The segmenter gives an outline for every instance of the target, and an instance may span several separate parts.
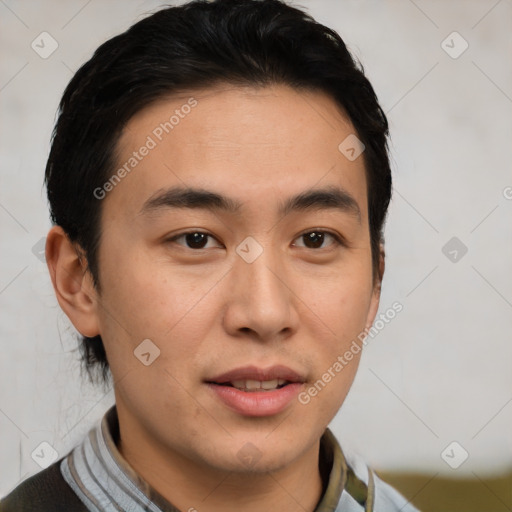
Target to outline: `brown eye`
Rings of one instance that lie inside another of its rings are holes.
[[[340,239],[335,234],[324,231],[317,230],[304,233],[298,237],[298,240],[302,238],[304,245],[299,245],[300,247],[304,247],[310,249],[316,249],[327,248],[324,244],[325,241],[330,239],[334,240],[334,245],[342,245]],[[333,245],[332,243],[327,245]]]
[[[208,236],[203,233],[198,232],[194,233],[190,233],[185,235],[185,238],[186,242],[190,248],[202,248],[206,245]]]
[[[209,239],[214,240],[213,236],[207,233],[198,231],[192,231],[190,232],[183,233],[172,238],[168,241],[178,243],[178,245],[184,246],[190,249],[204,249],[208,243]],[[184,244],[177,241],[179,240],[184,240]]]
[[[303,235],[303,237],[305,244],[308,248],[317,248],[321,247],[323,243],[325,238],[324,233],[318,232],[312,232],[307,234]]]

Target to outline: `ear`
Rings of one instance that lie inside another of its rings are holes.
[[[367,329],[370,329],[373,324],[375,318],[379,307],[380,302],[381,288],[383,277],[385,269],[385,253],[384,246],[381,242],[379,245],[379,262],[377,274],[374,279],[372,296],[370,306],[367,317],[366,326]]]
[[[54,226],[47,235],[45,255],[53,286],[60,306],[78,331],[84,336],[93,337],[99,334],[97,313],[98,305],[97,294],[85,257],[81,255],[60,226]]]

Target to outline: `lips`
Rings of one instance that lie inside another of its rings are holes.
[[[268,416],[277,414],[285,409],[302,388],[306,379],[294,370],[282,365],[278,365],[263,369],[253,366],[242,367],[224,373],[206,381],[207,385],[218,399],[232,410],[240,414],[248,416]]]

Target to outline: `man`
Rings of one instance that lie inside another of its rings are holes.
[[[81,444],[53,465],[19,485],[0,503],[0,510],[183,511],[414,511],[404,498],[357,459],[348,459],[327,427],[345,399],[355,375],[364,337],[377,313],[384,266],[383,227],[392,187],[386,143],[389,126],[371,86],[337,34],[300,11],[277,0],[217,0],[193,2],[159,11],[102,45],[71,81],[64,94],[45,173],[53,225],[47,237],[46,257],[58,302],[81,336],[84,361],[92,376],[98,368],[105,381],[112,375],[116,403]]]

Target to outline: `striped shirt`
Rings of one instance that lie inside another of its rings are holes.
[[[142,477],[138,475],[118,450],[119,426],[116,405],[107,411],[98,425],[90,430],[83,442],[74,448],[61,462],[60,469],[65,480],[89,510],[95,512],[139,512],[143,511],[160,512],[180,512],[171,503],[148,484]],[[410,503],[393,488],[384,482],[357,457],[345,457],[336,439],[330,430],[326,429],[320,444],[320,466],[324,487],[324,493],[314,512],[418,512]]]

